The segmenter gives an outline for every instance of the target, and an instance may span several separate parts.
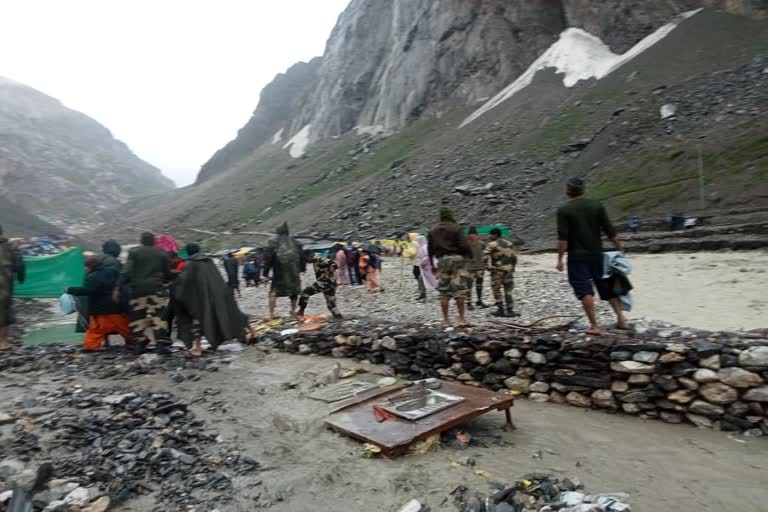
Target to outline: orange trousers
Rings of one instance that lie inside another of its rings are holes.
[[[91,315],[89,319],[89,326],[84,337],[84,350],[89,351],[99,351],[107,335],[114,334],[118,334],[126,340],[129,340],[130,332],[128,319],[125,315],[119,314],[108,314],[106,315]]]
[[[366,274],[366,283],[368,290],[372,292],[375,291],[379,291],[380,289],[378,274],[376,269],[370,269]]]

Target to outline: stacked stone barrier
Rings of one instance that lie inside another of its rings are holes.
[[[449,333],[421,326],[367,325],[343,323],[315,332],[276,336],[272,340],[275,347],[293,353],[348,358],[389,365],[397,374],[415,378],[435,377],[498,390],[509,389],[538,402],[551,402],[628,414],[673,423],[690,423],[699,427],[745,432],[755,436],[768,434],[768,340],[758,335],[668,331],[592,338],[572,331],[527,334],[501,328],[470,334],[457,332]]]

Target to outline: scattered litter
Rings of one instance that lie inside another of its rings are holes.
[[[299,330],[295,328],[290,328],[292,329],[286,329],[281,331],[280,334],[282,336],[286,336],[296,334],[300,331]]]
[[[353,380],[347,380],[328,387],[309,395],[309,398],[326,402],[331,403],[343,400],[354,396],[377,387],[375,383]]]
[[[374,458],[380,456],[382,451],[380,447],[369,443],[365,443],[362,447],[362,453],[363,457],[370,458]]]
[[[240,352],[244,350],[243,346],[240,342],[236,341],[235,342],[227,343],[220,345],[217,349],[218,351],[229,352]]]
[[[435,434],[426,439],[425,441],[419,442],[411,446],[408,453],[415,454],[419,454],[419,455],[428,453],[434,450],[440,446],[440,434]]]
[[[397,379],[393,377],[383,377],[377,381],[377,385],[380,387],[385,387],[393,385],[397,383]]]
[[[169,379],[174,382],[179,383],[184,382],[182,381],[186,380],[184,376],[180,374],[176,373],[169,373],[168,376]]]
[[[399,512],[426,512],[421,503],[417,500],[413,499],[407,503],[404,507],[399,510]]]
[[[486,478],[491,478],[492,476],[489,472],[484,470],[478,469],[476,469],[475,472],[476,475]]]
[[[399,417],[385,410],[378,404],[373,404],[373,412],[376,419],[379,423],[384,421],[395,420]]]

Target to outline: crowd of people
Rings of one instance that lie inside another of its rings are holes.
[[[99,351],[109,335],[119,334],[137,354],[154,343],[159,354],[169,351],[173,326],[192,357],[201,357],[203,337],[215,351],[221,343],[253,334],[248,316],[240,310],[235,295],[240,296],[239,260],[231,252],[223,259],[224,278],[213,260],[195,243],[185,246],[187,257],[180,259],[175,239],[147,232],[141,235],[140,245],[129,250],[124,266],[120,261],[121,247],[114,239],[103,243],[102,253],[85,258],[86,276],[83,285],[67,288],[65,292],[77,298],[84,351]],[[412,269],[418,292],[416,300],[425,301],[429,288],[438,290],[444,327],[452,327],[449,308],[452,300],[457,307],[459,327],[469,327],[465,310],[490,307],[483,300],[485,273],[489,272],[495,308],[492,314],[498,317],[519,317],[514,305],[514,275],[518,258],[513,244],[498,227],[491,230],[487,241],[482,241],[475,228],[469,228],[467,236],[449,209],[442,209],[438,223],[426,235],[407,233],[400,254]],[[283,223],[262,254],[245,256],[242,272],[246,287],[269,283],[268,318],[274,320],[278,298],[289,298],[291,316],[301,322],[312,297],[321,293],[333,318],[342,318],[336,299],[338,285],[365,286],[370,294],[384,292],[378,278],[382,268],[381,247],[373,244],[337,244],[328,257],[304,249]],[[598,335],[602,332],[595,315],[594,290],[615,309],[618,329],[627,328],[617,291],[606,279],[601,235],[606,234],[618,251],[622,248],[602,203],[584,197],[584,181],[572,178],[566,187],[570,200],[557,211],[558,244],[557,271],[565,271],[564,256],[568,253],[568,279],[590,322],[588,333]],[[14,279],[24,282],[24,263],[17,250],[4,238],[0,227],[0,350],[13,348],[8,339],[8,326],[13,322],[11,300]],[[302,288],[302,275],[310,264],[316,281]]]

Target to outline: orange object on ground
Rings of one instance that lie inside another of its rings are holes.
[[[91,315],[89,319],[89,326],[84,337],[83,348],[87,351],[99,351],[107,335],[114,334],[118,334],[126,340],[129,339],[130,332],[128,319],[125,315],[119,314],[107,314],[105,315]]]

